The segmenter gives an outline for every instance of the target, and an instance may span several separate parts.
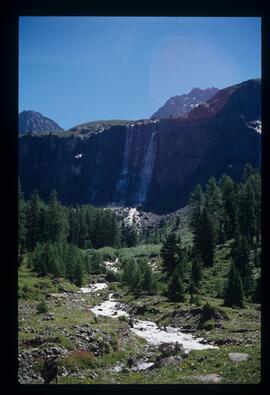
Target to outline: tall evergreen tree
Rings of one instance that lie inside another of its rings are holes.
[[[203,207],[202,214],[196,229],[195,230],[194,239],[195,247],[200,254],[203,262],[205,266],[212,266],[214,261],[214,250],[215,246],[214,237],[214,227],[212,219],[206,207]]]
[[[255,289],[254,292],[255,290],[253,297],[253,301],[256,303],[261,303],[261,275],[257,280]]]
[[[26,234],[27,230],[26,228],[27,224],[26,221],[27,209],[27,205],[23,197],[23,194],[21,188],[20,180],[19,179],[18,190],[18,241],[19,247],[18,245],[19,259],[25,248],[26,238]],[[20,263],[20,258],[19,261]]]
[[[47,224],[48,240],[53,241],[66,241],[68,233],[68,223],[66,218],[65,213],[60,203],[57,198],[57,192],[54,190],[51,194],[49,199],[48,208],[48,217]]]
[[[254,286],[253,275],[253,266],[250,260],[250,250],[248,242],[246,237],[240,234],[240,233],[237,227],[234,234],[234,242],[231,253],[232,259],[234,263],[240,274],[246,296],[251,295]]]
[[[199,288],[202,277],[202,270],[201,259],[199,256],[195,256],[192,262],[191,275],[191,279],[194,284],[196,288]]]
[[[205,203],[205,199],[203,191],[200,184],[198,184],[195,188],[194,192],[191,194],[190,203],[192,209],[190,223],[192,228],[195,229],[197,228],[200,221],[201,216],[203,208]]]
[[[242,282],[238,269],[235,266],[233,262],[231,265],[227,285],[225,289],[224,305],[232,307],[236,306],[243,307],[244,303],[244,294]]]
[[[178,264],[181,259],[181,247],[175,233],[170,233],[163,244],[161,250],[161,255],[163,262],[163,270],[168,274],[166,275],[171,275],[175,269],[177,264]]]
[[[31,197],[27,207],[26,226],[27,230],[26,241],[27,250],[32,251],[37,243],[41,238],[40,222],[40,218],[42,203],[37,191],[34,191]]]
[[[214,235],[215,243],[222,242],[223,236],[221,233],[222,230],[221,225],[223,212],[222,207],[222,199],[220,187],[218,186],[214,177],[211,177],[208,182],[206,186],[205,201],[205,205],[208,209],[208,213],[210,213],[213,224]]]
[[[182,302],[186,301],[185,300],[185,289],[184,285],[183,280],[179,271],[180,270],[175,269],[172,275],[171,280],[169,284],[168,293],[168,297],[172,300]]]
[[[233,233],[236,225],[236,213],[237,209],[236,198],[236,189],[234,184],[231,178],[227,175],[223,175],[220,181],[222,198],[223,212],[223,216],[224,230],[226,235],[226,239],[230,239],[233,237]]]

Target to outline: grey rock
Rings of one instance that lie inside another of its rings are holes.
[[[206,383],[217,383],[222,381],[223,379],[223,377],[221,375],[217,374],[209,374],[205,375],[200,375],[185,377],[187,379],[198,381]]]
[[[183,354],[184,352],[184,350],[183,345],[177,342],[175,344],[173,343],[163,343],[159,345],[158,350],[160,353],[161,351],[161,355],[159,358],[159,359],[170,356],[174,356],[178,354]]]
[[[155,368],[160,368],[180,363],[182,360],[183,359],[179,356],[171,356],[164,358],[160,359],[157,361],[151,366],[148,368],[151,370]]]
[[[228,355],[231,361],[232,360],[234,362],[238,362],[247,361],[250,357],[250,355],[246,353],[229,353]]]

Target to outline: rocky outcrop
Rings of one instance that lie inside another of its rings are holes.
[[[205,89],[194,88],[187,94],[180,95],[172,97],[161,107],[160,107],[158,111],[153,114],[151,118],[158,118],[156,119],[165,118],[176,118],[181,117],[189,112],[195,108],[201,103],[207,101],[218,92],[217,88],[212,87]]]
[[[247,361],[250,357],[250,355],[246,353],[229,353],[228,355],[230,360],[234,362],[235,362],[239,363],[237,362]]]
[[[63,129],[56,123],[52,120],[44,116],[38,112],[32,111],[24,111],[19,114],[19,134],[24,134],[28,132],[32,132],[57,131],[63,131]]]
[[[237,180],[241,179],[243,168],[247,162],[256,167],[260,167],[260,146],[261,136],[253,121],[261,119],[261,87],[260,80],[251,80],[246,82],[220,91],[204,106],[197,108],[190,112],[188,118],[137,121],[126,125],[117,125],[86,134],[80,135],[71,133],[64,136],[55,135],[33,136],[26,135],[19,138],[19,173],[23,191],[27,197],[37,188],[42,198],[47,199],[50,192],[55,188],[62,202],[66,204],[75,204],[90,203],[97,206],[124,206],[133,207],[141,205],[147,211],[158,213],[168,213],[184,206],[197,183],[205,184],[211,176],[218,177],[225,173]]]

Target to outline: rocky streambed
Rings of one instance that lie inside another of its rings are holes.
[[[179,320],[186,326],[189,315],[200,316],[199,307],[196,311],[188,310],[172,310],[166,323],[159,320],[158,316],[164,315],[164,309],[157,300],[151,302],[151,297],[143,309],[138,303],[122,297],[116,292],[112,292],[109,283],[101,282],[86,285],[76,292],[65,292],[51,295],[48,299],[49,312],[37,315],[35,306],[37,302],[31,301],[19,301],[19,368],[18,375],[20,383],[43,383],[40,372],[45,359],[49,357],[56,357],[59,364],[59,370],[60,382],[67,383],[91,381],[102,383],[107,376],[106,382],[119,383],[125,375],[132,373],[142,375],[161,369],[169,367],[181,371],[184,359],[190,359],[191,351],[196,350],[201,352],[213,350],[217,352],[228,344],[227,337],[230,332],[230,344],[239,344],[242,348],[231,349],[231,351],[243,351],[243,345],[247,335],[249,340],[259,333],[257,329],[252,332],[245,332],[240,328],[235,328],[233,333],[228,330],[223,334],[222,324],[230,325],[233,320],[221,321],[222,325],[218,327],[216,333],[222,334],[221,342],[210,332],[194,330],[192,334],[180,329]],[[249,316],[251,323],[260,312],[256,311],[245,313],[245,320]],[[81,362],[81,358],[90,357],[95,359],[89,364],[86,360],[86,366]],[[234,343],[234,337],[238,338],[241,343]],[[239,312],[239,318],[242,319],[243,312]],[[95,360],[94,367],[90,364]]]
[[[159,345],[163,343],[180,343],[186,352],[193,350],[200,350],[212,348],[216,348],[218,347],[208,344],[202,343],[203,338],[197,338],[189,334],[182,333],[178,328],[167,326],[163,328],[159,327],[156,323],[151,321],[134,319],[130,318],[129,324],[130,326],[130,330],[138,336],[144,338],[150,345]],[[91,311],[98,316],[114,317],[115,318],[121,316],[130,317],[126,310],[127,308],[125,305],[118,302],[113,298],[113,293],[109,294],[109,299],[92,308]]]

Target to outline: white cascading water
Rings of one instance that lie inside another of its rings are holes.
[[[154,162],[155,158],[157,142],[156,135],[157,137],[157,131],[153,131],[155,132],[152,132],[148,147],[146,153],[142,169],[140,176],[140,182],[138,190],[138,194],[136,195],[136,199],[138,203],[143,203],[146,199],[147,193],[150,185],[153,169]]]
[[[122,202],[120,203],[124,203],[124,197],[127,190],[128,182],[128,174],[129,156],[130,148],[132,140],[133,124],[129,125],[127,125],[127,131],[124,150],[123,164],[119,180],[116,186],[116,193],[117,199],[115,200]]]

